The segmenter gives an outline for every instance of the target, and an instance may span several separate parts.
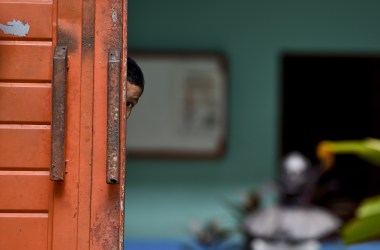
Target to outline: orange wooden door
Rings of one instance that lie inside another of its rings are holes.
[[[0,0],[0,233],[0,249],[8,250],[26,249],[37,250],[52,249],[56,250],[87,249],[123,249],[123,225],[125,128],[126,44],[126,0],[105,1],[99,0]],[[52,142],[52,106],[53,56],[56,45],[67,46],[66,98],[66,110],[64,162],[64,181],[50,181]],[[116,51],[122,55],[120,63],[120,124],[119,152],[120,184],[106,184],[107,138],[107,90],[108,54],[109,50]]]

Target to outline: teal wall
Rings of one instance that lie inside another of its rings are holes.
[[[223,203],[227,199],[238,199],[246,190],[274,177],[277,158],[279,90],[279,59],[282,52],[286,51],[364,53],[380,52],[380,0],[321,0],[317,1],[297,0],[194,0],[190,1],[170,0],[129,0],[129,50],[164,50],[223,51],[227,57],[229,64],[229,123],[228,152],[225,158],[215,161],[127,160],[126,219],[126,238],[182,238],[188,235],[186,228],[190,221],[217,218],[225,225],[232,225],[233,221],[230,212]],[[147,82],[147,88],[155,82]]]

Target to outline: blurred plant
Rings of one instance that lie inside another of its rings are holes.
[[[243,236],[243,240],[242,244],[239,248],[235,248],[240,250],[245,249],[251,249],[251,244],[252,238],[246,229],[245,222],[246,218],[251,214],[255,212],[259,209],[263,208],[263,206],[271,206],[273,202],[273,197],[272,193],[274,188],[270,183],[261,187],[257,190],[253,190],[245,192],[238,201],[234,201],[228,200],[225,202],[227,206],[230,210],[233,217],[235,218],[236,224],[235,230],[241,235]]]
[[[239,226],[241,226],[242,221],[246,218],[246,216],[259,208],[260,204],[260,196],[257,192],[253,191],[245,194],[241,202],[226,201],[227,206],[231,209],[233,215],[237,221]]]
[[[342,230],[341,233],[343,239],[346,244],[350,244],[371,241],[380,237],[380,196],[376,196],[371,198],[366,199],[361,203],[356,211],[356,217],[345,225]],[[353,154],[374,165],[380,166],[380,140],[371,138],[363,140],[343,141],[323,141],[317,145],[317,157],[321,160],[322,164],[326,170],[331,168],[334,164],[336,154]]]
[[[374,165],[380,166],[380,140],[372,138],[368,138],[364,140],[333,141],[323,141],[318,144],[317,149],[317,156],[322,162],[324,168],[328,169],[332,167],[334,163],[336,154],[353,154]]]
[[[198,245],[203,249],[220,249],[221,244],[228,240],[232,234],[232,230],[227,230],[229,229],[222,228],[218,220],[213,219],[203,223],[203,224],[197,221],[193,221],[191,225],[191,231]]]

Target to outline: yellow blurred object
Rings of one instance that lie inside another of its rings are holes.
[[[323,141],[319,143],[317,147],[317,156],[318,158],[321,162],[324,169],[326,170],[330,169],[333,165],[335,161],[335,153],[332,146],[333,142],[329,141]]]
[[[353,154],[372,164],[380,166],[380,139],[368,138],[367,139],[361,140],[334,141],[321,141],[317,146],[316,153],[318,158],[322,163],[323,166],[326,170],[331,168],[333,166],[336,154]]]

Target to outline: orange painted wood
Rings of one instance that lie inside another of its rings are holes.
[[[51,40],[52,36],[52,24],[53,26],[52,13],[53,10],[52,5],[52,0],[31,0],[27,1],[5,0],[0,0],[0,24],[7,26],[12,25],[11,21],[20,21],[24,25],[29,25],[29,31],[25,37],[16,36],[13,34],[6,34],[0,28],[0,38],[15,39],[28,39]]]
[[[91,212],[91,231],[92,229],[90,250],[104,250],[123,249],[123,234],[122,234],[124,222],[122,216],[123,203],[121,200],[123,196],[120,192],[124,192],[124,184],[112,185],[106,184],[106,164],[107,120],[107,66],[108,50],[118,50],[126,55],[123,50],[123,8],[126,8],[125,1],[119,0],[113,2],[101,1],[97,1],[95,7],[95,44],[95,48],[94,83],[94,114],[93,124],[94,128],[93,141],[93,158]],[[105,10],[113,10],[118,19],[113,20]],[[121,77],[122,79],[126,76],[122,73]],[[119,117],[125,117],[122,112]],[[124,168],[124,164],[121,162],[121,167]],[[121,171],[122,175],[125,172]]]
[[[51,223],[52,227],[51,236],[52,242],[51,248],[55,250],[74,250],[78,249],[78,242],[82,240],[78,236],[78,206],[80,202],[79,193],[79,172],[82,167],[79,162],[80,150],[79,138],[81,133],[80,128],[80,112],[81,74],[82,36],[82,0],[56,0],[57,8],[57,45],[66,45],[68,54],[68,63],[69,69],[67,73],[66,97],[67,103],[66,108],[67,112],[66,117],[66,146],[65,150],[66,160],[66,173],[63,182],[54,182],[54,187],[52,204],[53,208],[53,214]]]
[[[0,41],[0,81],[37,81],[51,82],[52,76],[52,56],[53,51],[51,42],[23,41]]]
[[[7,250],[47,250],[48,215],[45,213],[29,214],[31,213],[0,213],[0,249]]]
[[[45,171],[0,171],[0,211],[38,211],[47,211],[48,209],[49,176],[49,172]]]
[[[120,49],[126,57],[126,41],[121,41],[126,35],[126,27],[122,30],[122,23],[126,21],[126,0],[106,1],[82,0],[0,0],[0,22],[8,22],[8,11],[13,8],[15,14],[26,13],[23,22],[30,21],[30,30],[27,36],[22,38],[0,34],[0,105],[8,108],[0,111],[0,178],[0,190],[6,191],[0,198],[0,233],[11,228],[10,234],[0,238],[0,249],[31,249],[78,250],[87,249],[96,250],[119,249],[123,240],[123,218],[122,214],[124,185],[109,186],[105,184],[105,160],[103,163],[106,138],[106,91],[102,91],[106,85],[106,75],[107,53],[109,48]],[[44,107],[43,103],[49,102],[53,68],[52,67],[53,48],[57,45],[67,45],[68,51],[67,97],[65,167],[65,177],[63,182],[52,182],[48,180],[48,171],[50,167],[51,133],[50,128],[51,102]],[[29,217],[38,218],[34,223],[36,228],[31,233]],[[39,216],[42,211],[49,211],[43,218],[45,225]],[[28,232],[28,237],[17,232]],[[112,20],[114,11],[118,20]],[[21,216],[21,212],[28,212],[27,216]],[[126,87],[122,85],[123,95]],[[125,121],[120,125],[125,128]],[[50,18],[51,23],[44,22]],[[122,136],[121,143],[125,141]],[[9,226],[10,222],[14,227]]]
[[[93,123],[92,119],[93,113],[94,64],[94,27],[95,17],[94,12],[95,4],[95,0],[83,0],[82,16],[84,25],[83,26],[82,35],[85,42],[82,48],[82,82],[80,103],[81,109],[80,132],[80,153],[79,189],[78,222],[78,242],[77,249],[89,249],[91,228],[90,222],[91,214],[91,198],[92,178],[91,174],[92,170],[93,136]]]
[[[127,113],[126,107],[127,109],[127,67],[128,45],[128,0],[123,0],[122,11],[122,58],[121,81],[121,102],[120,115],[121,119],[120,124],[120,145],[121,149],[120,156],[120,174],[119,197],[119,204],[120,208],[119,213],[119,249],[124,250],[124,238],[125,232],[124,228],[125,224],[125,205],[126,165],[126,155],[127,121],[126,117]]]
[[[30,123],[51,124],[51,84],[37,83],[0,83],[0,122],[13,123]]]
[[[49,169],[50,165],[50,156],[51,140],[50,125],[12,125],[0,124],[0,169]]]

